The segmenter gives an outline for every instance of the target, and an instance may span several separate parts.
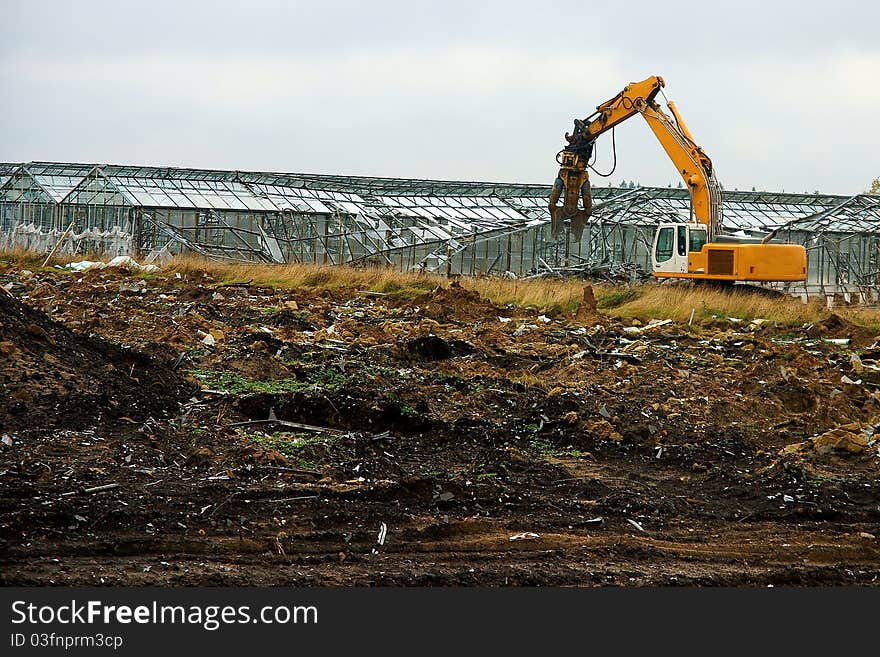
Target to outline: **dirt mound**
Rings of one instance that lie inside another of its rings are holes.
[[[583,290],[583,298],[576,315],[578,319],[599,319],[599,314],[597,308],[597,301],[595,297],[593,289],[591,285],[586,285]]]
[[[190,395],[193,389],[183,376],[173,371],[171,354],[162,350],[160,355],[151,355],[113,345],[104,340],[78,334],[40,312],[23,304],[7,294],[0,294],[0,387],[4,401],[0,409],[0,431],[24,431],[28,429],[83,428],[123,417],[140,422],[149,417],[163,417],[176,410],[180,401]]]
[[[874,342],[874,335],[869,331],[864,328],[854,324],[834,313],[827,318],[815,324],[806,331],[811,335],[824,338],[846,339],[850,339],[854,346],[867,346]]]
[[[423,315],[440,321],[456,320],[461,321],[472,321],[489,318],[496,319],[500,309],[490,301],[481,297],[478,292],[462,288],[457,282],[453,282],[448,288],[439,288],[412,301],[410,304],[421,307]]]

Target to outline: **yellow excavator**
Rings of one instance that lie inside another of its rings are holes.
[[[559,236],[567,220],[577,239],[592,212],[592,204],[588,168],[596,138],[632,116],[641,114],[680,173],[690,193],[690,217],[688,222],[659,224],[655,234],[651,251],[653,276],[664,278],[685,278],[718,281],[778,282],[806,280],[806,253],[803,246],[795,244],[769,243],[776,236],[775,231],[762,238],[742,238],[720,234],[721,206],[721,189],[715,178],[711,160],[697,144],[672,101],[666,103],[673,117],[666,115],[654,99],[665,85],[663,77],[653,76],[643,81],[631,83],[618,95],[597,107],[596,112],[583,120],[575,119],[574,133],[565,135],[567,146],[556,156],[560,168],[550,196],[551,233]],[[556,205],[562,196],[563,206]]]

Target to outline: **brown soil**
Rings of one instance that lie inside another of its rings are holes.
[[[880,574],[880,460],[874,432],[880,420],[880,351],[853,327],[833,320],[797,331],[737,325],[702,328],[671,324],[634,330],[588,308],[577,317],[539,318],[541,311],[498,307],[459,287],[441,288],[411,301],[353,290],[282,290],[252,286],[220,287],[206,273],[148,279],[106,270],[83,275],[43,272],[31,276],[0,265],[0,285],[10,284],[11,296],[0,291],[0,584],[351,585],[810,585],[875,584]],[[825,342],[826,337],[853,337],[850,346]],[[854,373],[851,353],[861,354],[861,370]]]
[[[4,399],[0,412],[0,432],[13,430],[84,429],[96,424],[111,423],[123,417],[131,422],[144,421],[149,417],[162,418],[177,410],[179,403],[195,391],[195,387],[185,381],[184,377],[172,370],[174,352],[160,345],[144,345],[152,354],[114,345],[98,337],[91,337],[77,333],[6,294],[0,294],[0,378]]]

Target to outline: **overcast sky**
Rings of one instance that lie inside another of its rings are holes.
[[[555,156],[574,117],[584,117],[628,83],[658,73],[695,137],[712,159],[724,188],[858,193],[880,174],[880,3],[867,1],[656,2],[630,1],[366,2],[239,0],[234,2],[0,1],[0,103],[0,161],[53,160],[449,179],[551,183],[556,173]],[[610,181],[633,180],[645,185],[677,184],[676,172],[643,120],[636,116],[617,129],[618,166]],[[612,168],[610,133],[599,140],[597,169]]]

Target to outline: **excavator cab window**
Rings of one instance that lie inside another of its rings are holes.
[[[675,237],[674,227],[664,227],[659,230],[657,238],[655,257],[657,262],[663,262],[668,260],[672,257],[673,253]]]
[[[691,228],[689,232],[689,239],[689,252],[701,252],[703,245],[707,243],[707,232],[704,230],[695,228]]]
[[[677,227],[677,252],[679,256],[683,256],[687,255],[687,226],[683,225]]]

